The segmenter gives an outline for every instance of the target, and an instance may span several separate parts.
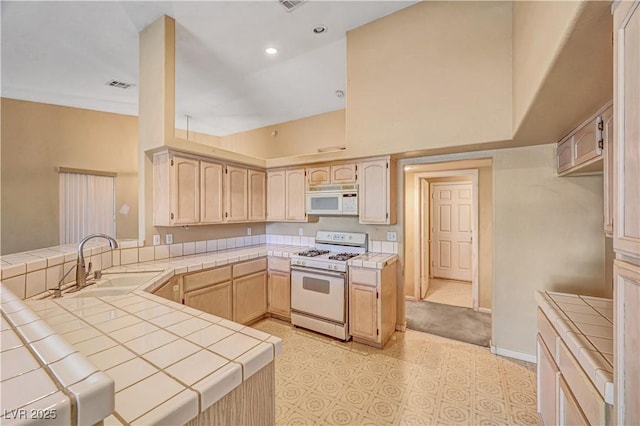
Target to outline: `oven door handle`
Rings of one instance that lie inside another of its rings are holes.
[[[345,272],[337,272],[339,271],[334,272],[314,269],[307,268],[301,267],[291,266],[291,272],[296,271],[304,273],[320,275],[343,278],[347,275],[346,274]]]

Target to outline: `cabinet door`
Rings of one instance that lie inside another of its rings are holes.
[[[357,179],[356,176],[356,164],[354,163],[352,164],[340,164],[331,166],[331,182],[340,184],[355,183]]]
[[[580,165],[600,156],[602,152],[598,145],[598,138],[597,125],[596,121],[592,121],[576,133],[573,138],[574,142],[574,147],[573,151],[574,157],[574,165]]]
[[[272,221],[285,221],[286,191],[286,187],[285,170],[280,170],[278,171],[269,171],[267,174],[267,220]]]
[[[573,167],[574,163],[573,146],[573,136],[565,141],[558,144],[557,149],[557,173],[561,173]]]
[[[537,408],[544,425],[549,426],[558,424],[558,390],[559,370],[549,350],[539,334],[537,340]]]
[[[614,167],[613,163],[614,155],[613,151],[614,141],[613,136],[614,126],[613,107],[609,107],[602,115],[603,125],[602,135],[604,147],[603,158],[604,203],[604,230],[607,237],[612,237],[613,233],[613,173]]]
[[[199,215],[200,211],[199,204],[200,197],[199,186],[199,160],[173,155],[170,162],[171,187],[170,191],[171,195],[171,224],[177,225],[184,224],[194,224],[199,222]]]
[[[226,183],[225,187],[226,191],[225,221],[230,222],[247,221],[248,217],[247,206],[248,208],[247,183],[247,168],[228,165],[226,175]]]
[[[249,210],[248,221],[264,221],[266,218],[266,175],[264,171],[248,170],[248,180]]]
[[[558,391],[559,395],[559,399],[558,422],[553,424],[557,424],[560,426],[589,426],[589,423],[582,412],[579,405],[575,399],[568,386],[562,377],[559,377],[559,386]],[[545,425],[549,425],[547,422]]]
[[[269,312],[272,313],[289,318],[290,316],[290,275],[286,273],[274,271],[269,271],[268,292]]]
[[[614,251],[640,259],[640,88],[640,1],[618,3],[614,12],[615,44],[614,77],[615,87],[614,94],[615,138],[615,176],[614,180],[615,188]]]
[[[180,303],[180,292],[179,288],[180,284],[178,283],[177,279],[172,279],[154,291],[153,294],[158,296],[175,302]]]
[[[257,273],[233,280],[233,311],[234,321],[243,324],[245,324],[262,316],[267,312],[267,274],[265,270]]]
[[[378,160],[363,161],[359,163],[359,222],[369,224],[389,224],[389,165],[388,160],[384,159]]]
[[[327,184],[331,183],[330,166],[323,166],[321,167],[308,168],[307,171],[308,181],[309,185],[314,185]]]
[[[635,425],[640,424],[640,406],[638,398],[640,397],[640,364],[638,360],[640,352],[640,267],[617,260],[614,263],[614,299],[615,303],[614,314],[615,334],[614,338],[615,356],[614,364],[617,419],[617,424]]]
[[[378,342],[379,336],[377,321],[378,317],[377,308],[377,288],[355,284],[351,284],[349,290],[350,294],[349,301],[349,316],[350,322],[349,327],[351,336]]]
[[[184,304],[194,308],[229,320],[233,320],[232,289],[231,282],[227,281],[197,290],[184,293]]]
[[[221,164],[204,161],[200,161],[200,223],[222,223],[223,219],[223,167]]]
[[[305,189],[305,173],[304,169],[290,169],[285,172],[286,182],[286,212],[285,216],[286,220],[297,221],[306,221],[305,203],[306,199]]]

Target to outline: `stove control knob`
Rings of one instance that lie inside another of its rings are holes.
[[[328,269],[330,270],[333,269],[333,265],[328,265]]]

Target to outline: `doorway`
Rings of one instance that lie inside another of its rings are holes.
[[[472,214],[474,207],[472,200],[473,188],[471,176],[449,176],[438,178],[424,178],[422,185],[428,185],[428,198],[423,197],[423,203],[429,203],[429,207],[423,207],[421,220],[423,228],[428,230],[429,249],[422,253],[423,261],[429,267],[429,273],[422,283],[422,299],[432,302],[463,307],[473,308],[472,280],[473,276],[472,259],[472,247],[474,223]]]
[[[416,173],[414,177],[416,205],[414,222],[420,230],[420,240],[416,247],[415,259],[416,273],[415,299],[471,308],[478,310],[478,205],[478,173],[477,169]]]
[[[407,328],[488,347],[491,337],[492,261],[493,243],[492,161],[488,159],[470,159],[438,163],[411,163],[403,166],[404,171],[405,239],[404,245],[405,277],[405,314]]]

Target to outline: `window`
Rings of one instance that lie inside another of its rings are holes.
[[[116,233],[115,198],[115,174],[101,172],[81,171],[65,168],[59,168],[59,177],[60,189],[59,193],[60,219],[60,244],[76,243],[89,234],[98,233],[104,233],[115,237]]]

